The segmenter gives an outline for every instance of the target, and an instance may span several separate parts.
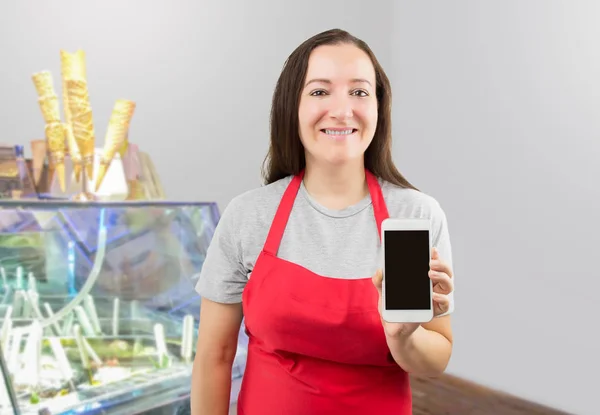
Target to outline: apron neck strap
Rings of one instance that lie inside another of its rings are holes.
[[[366,178],[372,202],[377,228],[378,233],[381,241],[381,226],[383,221],[389,217],[389,215],[381,187],[376,176],[372,174],[369,170],[366,170]]]
[[[276,256],[296,197],[304,176],[305,169],[293,177],[282,197],[270,228],[263,250],[271,255]],[[381,239],[381,225],[382,221],[389,217],[387,207],[378,180],[369,170],[365,170],[367,183],[373,207],[378,233]]]

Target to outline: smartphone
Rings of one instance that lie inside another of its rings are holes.
[[[383,260],[382,269],[383,273],[382,292],[382,318],[388,322],[407,323],[411,322],[420,323],[429,322],[433,317],[433,285],[429,276],[431,253],[431,224],[429,219],[394,219],[388,218],[382,222],[382,246]]]

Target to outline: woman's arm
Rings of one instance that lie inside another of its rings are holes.
[[[201,304],[199,331],[195,358],[193,365],[191,388],[191,415],[225,415],[229,414],[232,369],[233,362],[236,355],[238,336],[242,320],[242,304],[221,304],[203,298]]]
[[[441,375],[445,370],[449,362],[451,356],[453,343],[450,319],[450,314],[446,316],[435,318],[430,322],[420,326],[413,332],[407,336],[400,334],[394,337],[387,336],[387,343],[393,357],[397,364],[407,372],[419,375],[433,377]]]

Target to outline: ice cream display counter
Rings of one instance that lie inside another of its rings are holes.
[[[165,407],[169,413],[188,413],[192,363],[195,351],[200,301],[194,287],[219,216],[217,205],[210,203],[179,203],[155,201],[108,202],[32,201],[7,200],[0,203],[0,364],[2,371],[0,390],[0,413],[5,414],[143,413]],[[233,375],[232,397],[236,394],[235,381],[241,379],[245,364],[246,340],[242,327]]]

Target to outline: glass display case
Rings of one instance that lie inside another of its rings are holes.
[[[217,205],[210,203],[137,202],[107,203],[87,203],[48,201],[1,201],[0,207],[0,363],[2,374],[0,389],[1,414],[145,413],[163,409],[170,413],[188,413],[192,364],[196,344],[200,299],[194,288],[219,216]],[[244,369],[247,341],[242,326],[239,345],[232,377],[232,399],[234,403]]]

